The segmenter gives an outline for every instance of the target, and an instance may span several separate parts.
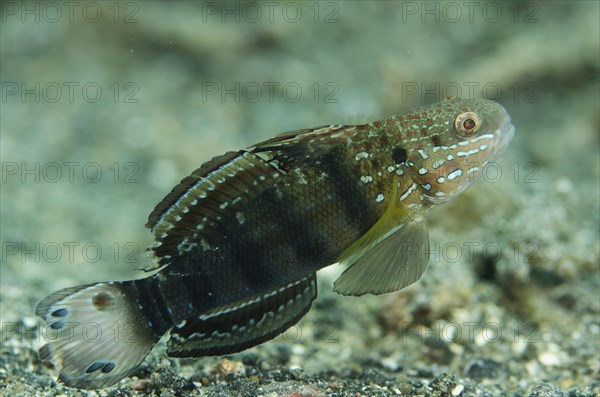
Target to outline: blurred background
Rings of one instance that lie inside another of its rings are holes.
[[[0,112],[1,204],[0,320],[2,324],[0,388],[10,395],[53,395],[55,373],[35,357],[44,335],[32,310],[39,300],[56,289],[90,282],[136,278],[144,275],[135,269],[151,263],[144,250],[153,242],[145,226],[148,214],[176,183],[213,156],[236,150],[285,131],[333,123],[363,123],[452,96],[498,100],[510,113],[517,131],[510,148],[479,183],[453,201],[431,212],[432,261],[421,281],[402,292],[379,297],[347,298],[331,293],[331,283],[342,269],[335,265],[320,274],[319,297],[309,315],[279,339],[228,359],[171,360],[157,349],[136,376],[149,382],[136,389],[129,378],[119,386],[128,393],[149,392],[159,394],[182,387],[189,394],[253,395],[268,392],[282,395],[307,388],[315,395],[344,392],[439,395],[509,395],[597,395],[600,366],[599,177],[600,100],[599,95],[600,3],[590,1],[512,2],[311,1],[231,2],[156,1],[148,2],[0,2],[1,90]]]

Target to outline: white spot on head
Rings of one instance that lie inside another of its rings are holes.
[[[427,159],[428,157],[428,156],[425,152],[424,150],[420,149],[419,148],[418,152],[421,156],[423,159]]]
[[[427,173],[428,172],[427,168],[422,167],[422,169],[421,167],[418,171],[418,173],[421,175],[423,175]]]
[[[445,162],[445,160],[444,159],[440,159],[435,161],[432,166],[435,170],[436,169],[442,166]]]
[[[402,201],[406,199],[416,188],[416,184],[415,183],[411,183],[413,184],[400,196],[400,201]]]
[[[463,174],[462,170],[458,169],[448,174],[447,179],[449,180],[453,180],[459,177]]]
[[[379,193],[376,197],[376,202],[382,202],[384,199],[384,195],[381,193]]]
[[[440,184],[444,183],[446,179],[444,178],[446,177],[441,176],[437,178],[437,182]]]
[[[449,161],[453,160],[455,158],[450,154],[448,154],[447,159]]]
[[[471,142],[476,142],[482,139],[490,139],[494,138],[494,134],[483,134],[471,140]]]
[[[465,157],[470,155],[475,154],[479,152],[479,149],[477,148],[475,149],[473,149],[466,152],[462,152],[462,151],[457,152],[457,156],[460,157]]]
[[[421,184],[421,186],[425,189],[429,191],[431,188],[431,184],[427,183],[428,184]]]
[[[228,205],[230,203],[226,202],[224,202],[220,205],[220,209],[225,209]]]

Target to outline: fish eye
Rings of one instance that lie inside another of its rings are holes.
[[[466,136],[470,136],[478,130],[480,123],[479,117],[476,113],[472,112],[465,112],[458,115],[455,120],[454,125],[456,131],[459,135]]]

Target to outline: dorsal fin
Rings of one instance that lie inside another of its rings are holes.
[[[279,168],[285,171],[288,171],[302,161],[309,161],[313,158],[329,150],[334,146],[344,142],[356,132],[355,126],[351,125],[327,125],[318,127],[288,132],[281,134],[270,139],[254,145],[250,150],[254,153],[263,153],[267,155],[270,161],[276,162]]]
[[[240,154],[237,152],[232,151],[213,158],[205,163],[199,168],[194,171],[188,176],[181,180],[179,184],[175,186],[169,194],[157,205],[149,216],[148,221],[145,226],[151,229],[156,225],[164,213],[172,207],[191,187],[197,183],[200,178],[206,176],[212,171],[216,170],[221,166],[227,163]]]
[[[292,145],[300,142],[302,143],[317,142],[323,138],[335,138],[332,134],[339,131],[344,130],[352,126],[344,125],[324,125],[316,127],[285,132],[274,137],[256,144],[252,147],[262,150],[272,150],[283,146]]]
[[[205,163],[182,180],[172,190],[154,209],[149,217],[145,226],[153,230],[163,215],[167,212],[193,187],[203,178],[208,176],[212,172],[218,172],[221,167],[225,166],[233,160],[247,152],[243,151],[236,152],[232,151],[213,158]],[[264,141],[253,146],[250,150],[254,153],[267,153],[268,158],[272,157],[273,153],[269,153],[280,149],[284,147],[299,146],[327,137],[331,140],[342,134],[331,134],[340,131],[345,130],[351,126],[337,125],[327,125],[312,128],[286,132]],[[339,139],[340,142],[344,139]]]
[[[244,205],[243,200],[273,185],[283,173],[278,168],[257,155],[246,151],[241,151],[237,153],[230,152],[222,156],[216,157],[195,171],[178,185],[159,203],[151,214],[147,225],[153,232],[156,244],[151,248],[159,261],[159,265],[167,265],[174,257],[189,251],[201,243],[203,236],[209,235],[223,218],[233,215]]]
[[[192,357],[212,355],[223,355],[238,352],[269,340],[280,334],[303,317],[308,311],[317,294],[316,275],[312,275],[283,287],[252,296],[237,302],[211,310],[198,316],[190,317],[172,329],[170,339],[168,343],[168,355],[178,357]]]

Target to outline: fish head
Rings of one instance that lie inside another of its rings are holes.
[[[427,201],[437,203],[448,201],[469,187],[481,174],[486,164],[498,158],[507,148],[514,134],[515,129],[507,112],[500,104],[489,100],[467,100],[449,97],[446,101],[420,109],[421,115],[427,114],[426,120],[435,120],[428,128],[421,129],[417,143],[409,154],[407,163],[410,174]]]

